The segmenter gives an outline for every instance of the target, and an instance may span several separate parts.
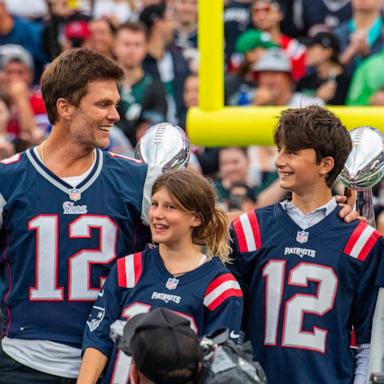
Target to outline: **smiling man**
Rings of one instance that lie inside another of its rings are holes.
[[[117,83],[123,76],[122,69],[106,57],[86,49],[65,51],[49,65],[42,77],[42,93],[52,127],[51,135],[38,147],[30,149],[0,163],[0,303],[5,316],[0,355],[0,383],[74,383],[79,371],[82,336],[86,320],[103,282],[116,258],[143,248],[146,242],[144,238],[149,232],[142,224],[144,191],[150,177],[145,164],[100,150],[109,145],[109,130],[120,119],[116,109],[119,99]]]

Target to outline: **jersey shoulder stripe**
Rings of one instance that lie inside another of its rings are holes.
[[[141,160],[137,159],[127,156],[119,154],[109,151],[108,150],[109,155],[113,158],[118,158],[123,159],[136,163],[140,164],[144,164],[145,163]]]
[[[7,165],[16,163],[20,161],[22,156],[21,157],[21,153],[18,153],[8,158],[4,159],[1,161],[0,162],[2,164]]]
[[[348,254],[348,255],[361,261],[364,261],[367,257],[379,238],[380,238],[380,234],[371,226],[364,222],[360,222],[354,230],[350,236],[346,245],[344,249],[344,253]]]
[[[227,273],[219,276],[212,281],[209,285],[205,293],[203,303],[209,310],[213,311],[223,303],[227,299],[231,297],[243,297],[242,292],[240,287],[237,281],[231,273]]]
[[[240,252],[252,252],[257,250],[261,248],[262,242],[260,228],[256,213],[254,210],[249,212],[242,214],[238,219],[234,221],[233,225],[236,235],[238,242]]]
[[[138,252],[124,257],[117,260],[118,286],[124,288],[131,288],[135,287],[140,278],[142,274],[142,252]]]

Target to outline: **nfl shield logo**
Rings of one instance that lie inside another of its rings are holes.
[[[178,279],[174,278],[169,278],[166,283],[166,288],[170,290],[176,289],[178,285],[179,281]]]
[[[299,231],[297,232],[296,241],[300,243],[304,243],[308,241],[308,239],[309,233],[303,230],[304,231]]]
[[[75,201],[77,201],[81,199],[81,194],[79,190],[75,188],[69,191],[69,196],[70,200]]]

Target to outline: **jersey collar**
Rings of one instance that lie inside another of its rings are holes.
[[[84,180],[81,181],[78,185],[74,187],[65,182],[64,180],[57,176],[46,167],[37,156],[34,151],[34,148],[29,148],[26,152],[27,157],[30,162],[37,172],[51,184],[60,190],[68,195],[71,198],[69,199],[76,200],[70,196],[76,196],[78,201],[81,197],[81,194],[87,190],[96,180],[100,174],[103,166],[103,155],[101,149],[96,149],[96,160],[94,163],[91,171]]]

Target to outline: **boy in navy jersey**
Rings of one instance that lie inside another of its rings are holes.
[[[245,298],[245,317],[244,324],[246,335],[252,342],[256,356],[266,371],[268,383],[277,384],[364,383],[366,379],[372,318],[377,296],[375,277],[383,249],[383,242],[378,232],[364,222],[356,221],[347,224],[338,216],[339,208],[331,194],[331,188],[351,149],[351,138],[337,117],[325,109],[312,106],[306,108],[290,109],[283,112],[273,136],[279,152],[275,162],[279,175],[281,187],[292,192],[292,199],[262,209],[249,212],[241,216],[232,224],[234,264],[230,268],[241,284]],[[358,348],[356,355],[350,347],[350,335],[352,327],[355,331]]]
[[[111,324],[118,319],[129,319],[139,313],[147,312],[159,307],[165,307],[174,311],[190,320],[191,326],[199,336],[207,335],[221,328],[229,328],[232,340],[238,341],[243,308],[242,292],[238,283],[223,263],[228,261],[229,247],[228,221],[224,212],[215,205],[216,196],[214,188],[203,176],[189,170],[181,170],[164,174],[156,180],[152,190],[152,203],[149,212],[149,221],[153,241],[159,244],[158,248],[150,249],[121,258],[112,269],[88,319],[83,342],[84,355],[77,384],[95,383],[107,364],[107,368],[102,383],[127,383],[129,368],[125,355],[117,350],[109,336]]]

